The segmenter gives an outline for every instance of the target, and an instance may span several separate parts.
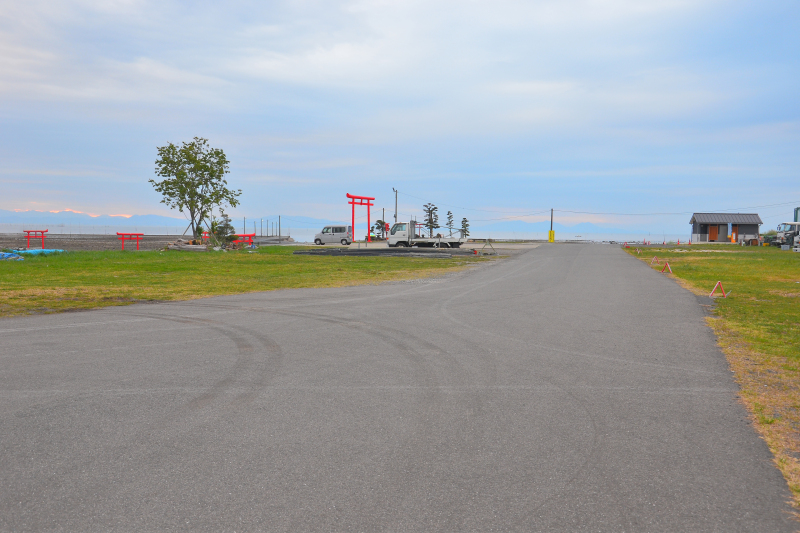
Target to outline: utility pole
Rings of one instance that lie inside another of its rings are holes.
[[[263,237],[263,218],[261,218],[260,221],[260,237]]]
[[[397,222],[397,216],[398,218],[397,211],[397,195],[398,191],[397,190],[393,188],[393,190],[395,194],[395,209],[394,220],[396,224]]]
[[[553,210],[551,207],[551,224],[548,238],[548,242],[553,243],[554,241],[553,220]]]
[[[281,240],[281,216],[279,216],[278,219],[278,244],[280,244]]]
[[[381,233],[382,237],[385,236],[385,208],[382,208],[382,217],[381,221],[382,221]]]
[[[246,233],[246,217],[244,217],[243,226],[243,234]]]

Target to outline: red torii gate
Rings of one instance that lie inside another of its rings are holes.
[[[352,195],[348,193],[345,195],[350,199],[348,203],[352,206],[352,218],[353,240],[355,240],[355,205],[363,206],[367,206],[367,217],[368,227],[367,238],[368,242],[371,242],[371,238],[370,231],[371,227],[370,218],[370,207],[374,205],[372,202],[376,198],[371,197]]]

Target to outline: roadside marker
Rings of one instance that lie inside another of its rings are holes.
[[[658,256],[654,256],[652,260],[651,261],[650,265],[654,264],[652,263],[660,264],[660,262],[657,257]]]
[[[672,271],[668,261],[665,261],[664,267],[663,267],[661,272],[663,273],[665,270],[667,268],[672,275]]]
[[[713,289],[710,294],[709,297],[713,297],[715,290],[716,292],[717,287],[719,287],[722,293],[723,297],[727,298],[727,294],[731,294],[729,291],[726,295],[724,288],[721,283],[721,281],[718,281]]]

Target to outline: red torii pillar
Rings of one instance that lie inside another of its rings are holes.
[[[363,206],[367,206],[368,226],[367,238],[368,242],[371,242],[370,230],[371,226],[370,219],[370,207],[374,205],[372,202],[376,198],[371,197],[352,195],[348,193],[345,195],[350,199],[348,203],[352,206],[352,218],[353,240],[355,240],[355,207],[356,205]]]

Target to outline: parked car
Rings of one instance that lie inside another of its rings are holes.
[[[334,243],[345,245],[350,245],[353,241],[353,233],[352,226],[340,225],[325,226],[322,231],[315,235],[314,242],[315,244],[320,245]]]

